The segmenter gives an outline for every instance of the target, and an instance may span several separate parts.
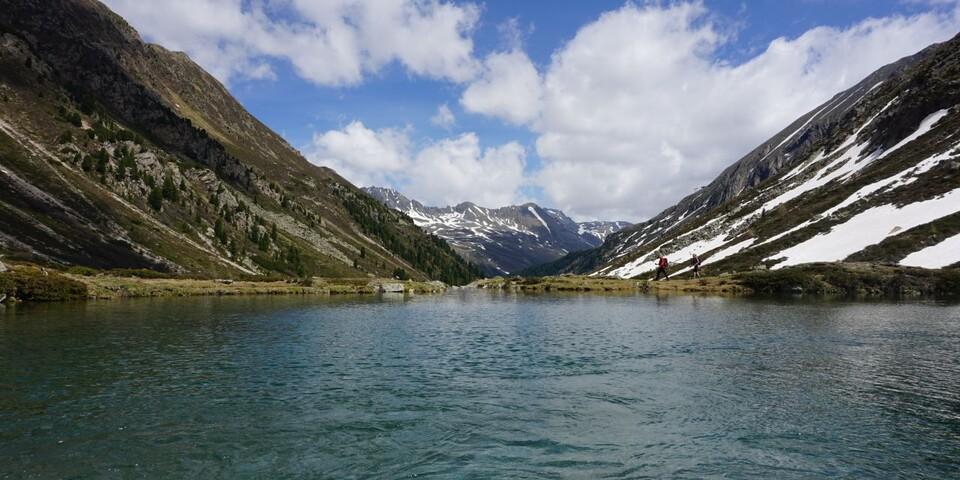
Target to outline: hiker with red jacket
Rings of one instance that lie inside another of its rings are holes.
[[[665,280],[669,280],[669,275],[667,270],[668,266],[668,260],[664,255],[660,254],[657,264],[658,268],[657,267],[656,280],[660,280],[662,274]]]

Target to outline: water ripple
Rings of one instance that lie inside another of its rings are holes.
[[[6,309],[0,323],[0,478],[127,477],[416,478],[951,478],[960,465],[960,307],[939,305],[772,302],[686,297],[513,296],[457,293],[402,301],[259,298],[150,300]]]

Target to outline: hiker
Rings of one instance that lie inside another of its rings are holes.
[[[692,253],[692,258],[693,278],[699,279],[701,275],[700,276],[701,265],[701,261],[699,257],[696,253]]]
[[[669,280],[669,275],[667,269],[668,265],[668,261],[666,257],[661,254],[658,260],[657,264],[658,266],[655,280],[660,280],[662,274],[665,280]]]

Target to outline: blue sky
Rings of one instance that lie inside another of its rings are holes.
[[[464,114],[457,104],[461,89],[451,82],[424,80],[411,77],[400,65],[391,65],[359,86],[335,87],[318,86],[298,77],[285,62],[272,60],[271,64],[277,74],[277,80],[235,79],[229,84],[230,90],[245,107],[296,146],[306,145],[315,131],[341,127],[355,119],[363,120],[368,127],[380,128],[411,124],[423,138],[438,138],[450,135],[449,131],[432,125],[429,120],[439,104],[446,102],[458,118],[456,131],[474,131],[481,135],[482,143],[496,144],[518,139],[529,145],[536,135],[481,116]],[[750,1],[723,0],[705,3],[730,28],[736,30],[737,39],[719,52],[718,59],[737,64],[766,47],[771,40],[781,36],[794,37],[816,26],[845,27],[869,17],[884,17],[896,14],[908,15],[928,10],[929,4],[891,0],[757,0]],[[547,64],[554,50],[571,38],[581,26],[597,18],[601,13],[621,8],[625,2],[606,0],[560,0],[549,2],[552,8],[543,8],[545,2],[488,1],[483,3],[483,17],[473,37],[478,56],[504,48],[505,43],[500,25],[515,18],[523,30],[523,46],[533,62],[539,65]]]
[[[354,182],[387,184],[427,203],[456,203],[467,199],[483,204],[531,201],[567,210],[577,218],[642,219],[675,202],[791,121],[884,64],[955,34],[960,23],[954,2],[878,0],[777,0],[678,2],[564,1],[435,2],[431,0],[259,0],[173,0],[169,2],[106,1],[149,40],[185,52],[223,81],[245,107],[317,163],[331,165]],[[337,50],[323,43],[338,28],[347,29],[359,46]],[[392,35],[393,29],[412,32],[411,44],[394,46],[378,37]],[[465,100],[466,91],[484,78],[492,87],[471,103]],[[445,104],[456,121],[440,126],[430,121]],[[406,15],[374,19],[388,2]],[[340,79],[328,79],[326,65],[347,64]],[[511,54],[509,64],[497,69],[488,60],[499,54]],[[463,20],[456,25],[438,19],[447,13]],[[452,59],[443,65],[423,66],[440,57]],[[364,65],[359,73],[350,70],[351,60]]]

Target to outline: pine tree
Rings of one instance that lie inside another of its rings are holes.
[[[169,173],[165,175],[164,180],[162,186],[162,192],[164,199],[175,202],[179,200],[179,192],[175,185],[173,179]]]
[[[151,190],[148,196],[148,203],[153,209],[157,211],[161,211],[163,202],[163,197],[162,193],[160,189],[154,186]]]
[[[216,221],[214,228],[215,237],[222,243],[226,243],[226,233],[224,223],[219,217]]]

